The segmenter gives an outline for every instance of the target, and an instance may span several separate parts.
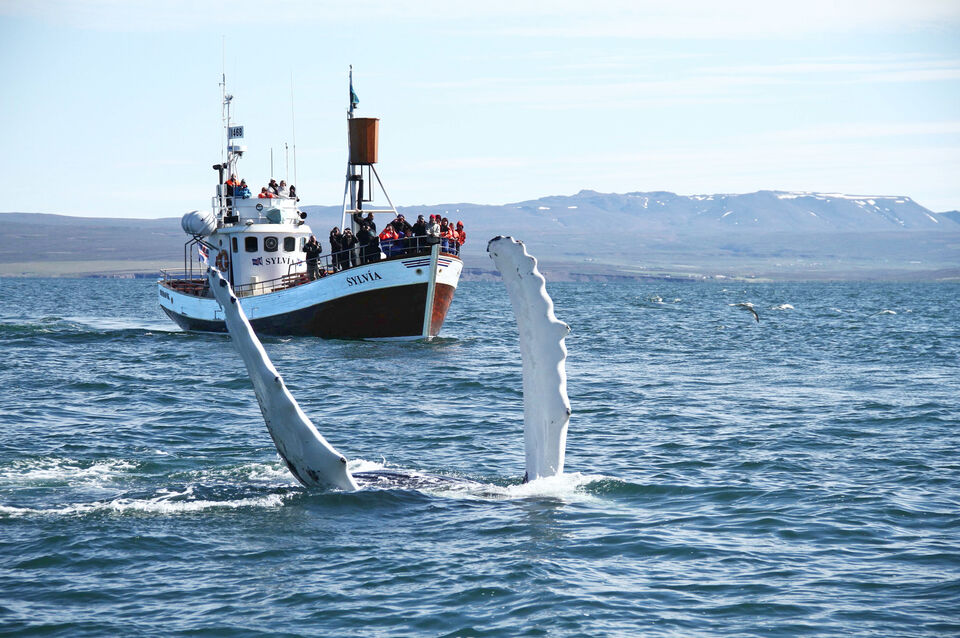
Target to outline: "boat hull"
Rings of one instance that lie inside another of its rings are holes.
[[[429,257],[384,261],[333,274],[309,283],[287,289],[239,299],[256,333],[266,335],[356,339],[413,339],[434,337],[439,334],[455,292],[462,267],[460,259],[442,254],[435,264]],[[181,293],[160,281],[159,286],[159,302],[165,313],[185,331],[227,332],[219,304],[213,298]]]

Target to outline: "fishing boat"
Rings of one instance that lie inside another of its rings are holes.
[[[190,239],[185,242],[182,269],[163,269],[158,284],[158,302],[165,313],[183,329],[193,331],[227,332],[222,310],[209,289],[205,272],[207,263],[214,264],[230,282],[254,330],[260,334],[356,339],[429,339],[439,335],[463,269],[457,241],[428,235],[407,237],[383,243],[375,255],[355,249],[319,256],[317,269],[309,270],[304,249],[313,232],[295,196],[243,197],[234,179],[247,147],[241,144],[245,129],[231,121],[231,97],[223,81],[222,86],[225,141],[221,162],[213,166],[219,177],[210,211],[192,211],[184,215],[180,223]],[[354,117],[357,104],[351,73],[348,124],[348,160],[339,229],[357,234],[360,217],[371,213],[381,229],[398,215],[376,170],[379,132],[378,118]]]

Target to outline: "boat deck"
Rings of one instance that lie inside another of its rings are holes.
[[[391,243],[398,243],[404,240],[395,240],[391,242],[380,242],[387,258],[364,262],[357,258],[360,249],[349,250],[320,256],[318,262],[320,278],[339,272],[383,262],[430,255],[431,244],[418,242],[415,246],[392,246]],[[172,270],[162,269],[159,285],[182,294],[203,298],[213,298],[205,274],[191,270]],[[293,272],[277,278],[234,286],[235,294],[239,297],[256,296],[294,288],[311,282],[307,272]],[[440,255],[459,258],[460,246],[452,242],[442,242]],[[351,263],[351,251],[355,262]],[[293,265],[302,265],[302,261]]]

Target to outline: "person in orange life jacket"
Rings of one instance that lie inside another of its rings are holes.
[[[312,234],[308,241],[304,246],[304,250],[308,271],[308,275],[311,280],[315,280],[319,276],[318,259],[322,251],[322,247]]]
[[[400,244],[396,241],[400,238],[394,226],[388,224],[384,230],[380,233],[379,237],[383,251],[389,257],[399,252]]]
[[[466,234],[464,229],[464,225],[462,221],[458,221],[456,225],[457,243],[462,246],[466,240]]]
[[[275,196],[274,194],[268,191],[267,187],[263,187],[260,192],[258,196],[258,198],[274,198]]]
[[[447,218],[441,218],[440,223],[440,227],[441,249],[449,249],[450,239],[451,241],[450,227]]]

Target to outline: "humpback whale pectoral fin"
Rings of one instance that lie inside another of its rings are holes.
[[[562,473],[565,453],[566,432],[570,413],[569,400],[566,391],[566,350],[564,339],[570,331],[569,325],[555,318],[553,302],[546,290],[545,279],[538,269],[536,258],[528,253],[524,244],[510,237],[497,236],[488,242],[487,250],[500,273],[508,292],[517,322],[523,364],[524,406],[524,435],[526,454],[525,482]]]
[[[229,284],[216,269],[211,268],[207,275],[211,290],[224,312],[224,319],[232,341],[247,369],[266,425],[279,453],[295,478],[306,486],[332,486],[347,490],[359,489],[348,468],[346,459],[327,442],[306,416],[286,387],[256,335]],[[220,286],[213,286],[215,277],[219,277]]]

